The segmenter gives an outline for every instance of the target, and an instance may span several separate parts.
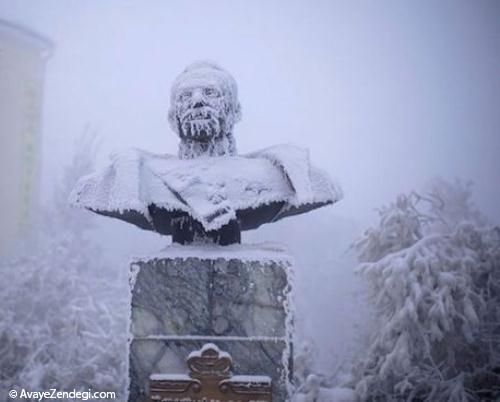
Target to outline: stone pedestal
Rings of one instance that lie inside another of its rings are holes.
[[[268,375],[273,381],[273,402],[284,402],[288,400],[288,379],[291,373],[291,344],[290,281],[291,259],[284,249],[274,246],[264,246],[236,245],[223,247],[209,246],[183,246],[173,245],[156,257],[137,259],[131,266],[131,282],[132,304],[129,360],[130,386],[129,401],[142,402],[147,400],[149,376],[154,373],[184,373],[188,354],[209,342],[228,352],[234,359],[233,374],[252,375]]]

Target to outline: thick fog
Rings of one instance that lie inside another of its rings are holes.
[[[43,199],[48,202],[50,191],[70,157],[76,140],[89,125],[101,138],[97,163],[104,164],[109,153],[131,147],[176,154],[178,140],[167,125],[167,111],[172,80],[188,63],[200,59],[213,59],[231,72],[237,81],[244,116],[234,129],[239,154],[276,144],[289,142],[310,149],[312,163],[324,169],[341,184],[345,197],[337,205],[261,228],[244,236],[244,241],[275,241],[287,243],[297,258],[298,329],[304,337],[313,338],[320,347],[340,356],[353,345],[353,328],[356,324],[357,280],[351,273],[355,265],[346,250],[351,242],[376,218],[376,208],[393,200],[398,193],[418,189],[434,176],[475,181],[475,201],[494,223],[500,223],[500,158],[500,3],[492,1],[345,2],[335,1],[209,1],[28,1],[0,0],[0,18],[27,26],[51,39],[56,45],[47,65],[42,129]],[[129,255],[155,252],[169,240],[106,218],[99,218],[102,224],[97,234],[111,262],[125,265]],[[329,354],[322,354],[323,364],[334,366]]]

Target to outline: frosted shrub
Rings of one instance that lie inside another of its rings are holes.
[[[354,245],[361,263],[357,271],[365,280],[369,296],[375,308],[375,328],[370,346],[358,368],[356,391],[362,400],[411,400],[448,401],[489,400],[500,394],[500,233],[498,228],[489,227],[470,201],[470,185],[460,182],[450,183],[440,180],[432,183],[424,196],[414,193],[399,197],[396,202],[380,210],[380,220],[377,226],[368,230]]]
[[[119,397],[123,397],[125,384],[126,324],[125,277],[121,284],[111,267],[103,267],[99,257],[99,250],[89,239],[92,227],[91,214],[73,209],[66,202],[68,192],[74,184],[74,180],[90,169],[90,143],[79,148],[72,163],[66,170],[62,185],[58,188],[50,209],[43,211],[39,227],[17,255],[0,262],[2,281],[0,288],[0,392],[0,400],[7,400],[7,390],[24,388],[33,391],[55,388],[62,391],[77,389],[85,391],[89,389],[117,392]]]

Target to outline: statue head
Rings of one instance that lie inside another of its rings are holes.
[[[213,62],[201,61],[190,65],[177,77],[172,86],[169,111],[168,116],[171,127],[180,136],[179,157],[184,158],[193,158],[199,156],[211,156],[232,155],[236,154],[235,142],[232,132],[234,124],[241,118],[241,110],[237,95],[237,84],[233,77],[226,71]]]

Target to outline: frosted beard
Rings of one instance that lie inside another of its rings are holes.
[[[234,119],[231,105],[227,103],[226,95],[222,95],[219,99],[204,102],[203,106],[196,106],[188,102],[179,101],[176,109],[178,129],[178,133],[181,139],[179,147],[179,158],[192,158],[202,156],[211,156],[234,155],[236,154],[235,142],[231,132]]]
[[[220,114],[218,110],[210,106],[205,106],[197,108],[188,108],[186,112],[179,118],[179,134],[183,140],[192,140],[196,141],[207,142],[221,135],[223,132],[221,127],[225,125],[223,118],[219,116]]]

